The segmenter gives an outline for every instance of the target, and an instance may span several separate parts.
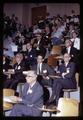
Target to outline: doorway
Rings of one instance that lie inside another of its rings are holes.
[[[44,19],[45,19],[47,11],[47,7],[45,6],[39,6],[41,7],[36,7],[32,8],[32,12],[31,10],[32,14],[31,13],[32,16],[32,25],[37,24],[39,20]]]

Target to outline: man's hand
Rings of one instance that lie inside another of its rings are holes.
[[[18,102],[22,101],[22,98],[16,96],[12,96],[9,98],[13,101]]]
[[[49,80],[49,76],[43,76],[44,79]]]
[[[62,77],[65,78],[65,76],[67,73],[65,71],[63,74],[62,72]]]

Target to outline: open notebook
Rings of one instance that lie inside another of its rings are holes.
[[[3,99],[4,102],[17,103],[15,101],[11,99],[11,96],[4,96]]]

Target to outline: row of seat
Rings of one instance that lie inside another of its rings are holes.
[[[79,102],[77,100],[69,98],[60,98],[58,102],[58,105],[57,110],[60,111],[55,114],[51,114],[51,115],[58,116],[78,116],[79,114]],[[11,89],[3,89],[3,96],[10,96],[15,94],[15,91]],[[3,102],[3,105],[4,111],[7,110],[11,110],[13,106],[11,103]],[[54,111],[50,109],[49,112],[50,113],[52,113]],[[48,108],[47,111],[45,110],[47,109],[43,110],[44,112],[48,112]]]

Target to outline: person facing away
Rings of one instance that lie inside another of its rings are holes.
[[[22,92],[22,96],[21,97],[13,96],[10,98],[18,103],[14,105],[12,110],[11,111],[10,115],[8,116],[41,116],[42,113],[41,110],[38,109],[43,106],[43,91],[42,87],[37,81],[37,75],[35,71],[31,70],[29,70],[29,72],[28,70],[26,74],[25,72],[26,78],[26,83],[24,84],[24,88]]]
[[[65,53],[63,57],[64,61],[64,63],[63,63],[59,66],[59,70],[61,78],[58,78],[55,80],[54,81],[52,92],[52,94],[51,98],[50,98],[48,103],[52,102],[53,100],[56,105],[58,104],[58,101],[61,96],[60,96],[62,92],[62,89],[72,89],[76,88],[75,72],[76,67],[75,69],[75,63],[74,62],[70,62],[70,58],[71,59],[69,54],[67,53]]]

